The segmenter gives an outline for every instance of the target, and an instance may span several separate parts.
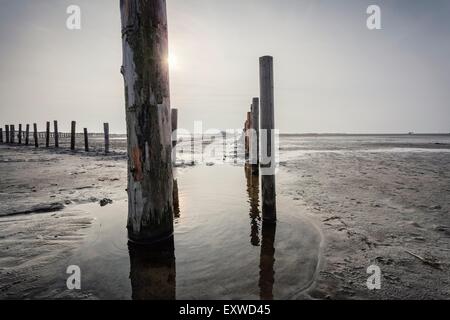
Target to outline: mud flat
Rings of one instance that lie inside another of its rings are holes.
[[[241,166],[226,164],[185,166],[176,169],[179,191],[180,211],[175,220],[174,242],[163,249],[164,255],[150,254],[128,244],[125,230],[127,211],[126,178],[126,158],[121,154],[110,155],[57,152],[50,150],[0,146],[0,298],[150,299],[261,299],[448,299],[450,286],[449,258],[450,238],[450,149],[433,147],[437,142],[447,144],[448,138],[390,142],[387,138],[361,138],[347,142],[342,137],[326,138],[285,137],[281,139],[281,164],[277,180],[279,220],[276,226],[264,225],[261,220],[260,197],[257,184]],[[68,265],[79,265],[82,271],[82,291],[68,291],[66,285]],[[380,290],[368,290],[366,269],[371,265],[379,266],[382,273]]]
[[[281,190],[307,209],[315,219],[319,219],[325,238],[323,263],[315,285],[309,294],[314,298],[349,299],[450,299],[450,293],[450,195],[450,149],[436,149],[432,137],[428,143],[408,145],[407,149],[398,147],[398,143],[386,147],[387,142],[382,147],[333,149],[328,147],[311,152],[292,146],[293,152],[283,164],[280,174]],[[367,290],[366,281],[369,276],[366,272],[368,266],[373,264],[380,267],[382,273],[381,290]],[[443,140],[448,142],[448,137]]]

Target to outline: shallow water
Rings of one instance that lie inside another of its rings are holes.
[[[83,290],[98,298],[129,299],[260,299],[284,299],[295,298],[313,283],[319,263],[322,237],[319,231],[304,213],[280,198],[278,212],[279,220],[276,225],[262,223],[259,209],[258,178],[246,180],[245,168],[233,166],[198,167],[178,172],[180,215],[175,221],[175,231],[174,238],[151,249],[128,245],[126,234],[127,202],[123,201],[103,208],[93,205],[79,206],[78,210],[90,212],[96,219],[84,242],[66,263],[81,266]]]

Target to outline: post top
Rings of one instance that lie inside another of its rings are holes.
[[[273,60],[273,56],[265,55],[267,56],[264,56],[260,57],[260,60]]]

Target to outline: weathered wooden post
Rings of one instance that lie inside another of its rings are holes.
[[[88,152],[89,152],[89,147],[88,136],[88,132],[87,128],[84,128],[84,135],[85,151]]]
[[[110,150],[109,150],[110,145],[109,136],[109,125],[108,123],[104,123],[104,142],[105,148],[104,146],[105,152],[105,154],[108,154]]]
[[[0,128],[0,143],[3,143],[3,130],[4,129]]]
[[[76,121],[72,121],[71,124],[71,144],[70,148],[72,151],[75,150],[76,133]]]
[[[22,124],[19,124],[18,140],[18,144],[22,144]]]
[[[50,123],[48,120],[46,123],[46,133],[45,137],[46,141],[46,148],[49,148],[50,142]]]
[[[38,148],[39,146],[38,136],[37,125],[36,123],[33,124],[34,128],[34,137],[35,147]]]
[[[55,144],[55,148],[59,148],[59,138],[58,127],[58,123],[55,119],[54,124],[54,136]]]
[[[251,108],[251,123],[250,146],[250,163],[252,166],[252,174],[258,174],[259,172],[259,114],[259,98],[253,98]]]
[[[10,138],[9,125],[5,125],[5,141],[8,145],[10,142]]]
[[[128,195],[129,201],[128,232],[131,241],[146,242],[169,236],[173,233],[173,177],[171,155],[172,148],[171,141],[170,102],[168,58],[168,35],[166,5],[166,0],[120,0],[122,27],[123,59],[122,73],[124,77],[126,97],[126,107],[129,161],[128,166]]]
[[[30,125],[28,124],[26,125],[25,140],[25,145],[29,145],[29,141]]]
[[[15,127],[14,125],[10,125],[10,143],[13,144],[15,143]]]
[[[269,221],[276,221],[276,201],[275,178],[275,150],[272,150],[274,135],[274,87],[273,64],[273,58],[270,56],[265,56],[260,58],[260,113],[261,129],[266,136],[265,142],[261,144],[261,152],[264,153],[266,159],[265,163],[261,163],[261,167],[265,169],[262,174],[262,205],[263,219]]]

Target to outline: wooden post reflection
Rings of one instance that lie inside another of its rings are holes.
[[[132,290],[132,300],[175,300],[176,296],[176,271],[174,247],[174,238],[170,237],[169,239],[148,245],[141,245],[129,242],[128,246],[130,258],[130,275]]]
[[[260,216],[259,203],[259,174],[252,174],[252,165],[245,165],[245,172],[247,184],[247,191],[249,200],[250,208],[251,228],[250,241],[253,246],[260,246],[259,229],[259,225],[261,220]]]
[[[273,300],[273,287],[275,280],[275,273],[274,269],[275,259],[275,245],[274,247],[276,228],[276,224],[277,223],[263,220],[262,227],[262,238],[260,258],[260,277],[259,281],[260,295],[260,300]]]

